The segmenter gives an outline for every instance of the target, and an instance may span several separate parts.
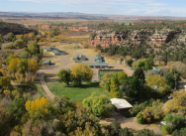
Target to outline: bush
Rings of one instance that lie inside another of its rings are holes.
[[[149,100],[144,102],[138,105],[134,105],[132,109],[129,110],[129,111],[131,115],[132,116],[136,116],[139,112],[143,110],[148,106],[152,106],[153,99],[151,99]]]
[[[134,136],[132,132],[130,132],[128,128],[123,128],[125,129],[120,129],[119,131],[119,135],[117,136]]]
[[[184,115],[182,114],[169,114],[165,116],[163,120],[166,124],[167,125],[162,125],[161,128],[162,131],[166,133],[172,134],[175,130],[180,130],[180,129],[185,127],[186,125],[185,120],[186,122]]]
[[[14,49],[14,48],[13,44],[9,44],[9,45],[2,47],[5,49]]]
[[[127,64],[130,68],[132,65],[133,61],[134,60],[130,59],[126,61]]]
[[[143,116],[142,112],[139,112],[136,117],[137,118],[137,122],[140,124],[145,124],[146,122],[146,121]]]
[[[156,136],[156,135],[152,130],[146,129],[141,130],[137,131],[137,135],[135,136]]]
[[[110,135],[111,136],[117,136],[119,133],[120,128],[121,129],[120,125],[117,121],[113,121],[107,128],[108,128]]]
[[[175,130],[172,135],[173,136],[185,136],[186,132],[186,128],[182,128],[179,132],[179,130]]]

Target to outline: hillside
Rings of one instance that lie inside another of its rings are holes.
[[[9,33],[10,32],[14,33],[15,34],[23,34],[31,32],[37,33],[37,31],[35,30],[29,29],[24,26],[24,25],[12,23],[0,22],[0,34],[5,35]]]

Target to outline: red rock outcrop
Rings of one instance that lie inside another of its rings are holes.
[[[114,33],[108,34],[110,35],[106,35],[102,36],[104,35],[100,35],[90,36],[89,39],[89,46],[93,46],[100,45],[104,48],[108,47],[110,44],[117,44],[121,43],[124,39],[123,38],[123,34],[121,34],[113,32]]]

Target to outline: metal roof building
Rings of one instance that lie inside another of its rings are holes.
[[[127,111],[133,107],[129,102],[124,99],[118,98],[114,98],[110,99],[111,102],[115,107],[118,111]]]
[[[60,52],[56,50],[52,50],[51,53],[54,55],[60,55],[61,53]]]
[[[51,60],[46,60],[42,62],[42,65],[51,65]]]

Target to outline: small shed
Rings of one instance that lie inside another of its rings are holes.
[[[110,99],[110,100],[112,104],[113,105],[114,105],[117,111],[121,112],[125,112],[131,109],[132,109],[133,106],[126,100],[125,99],[117,98],[114,98]]]
[[[42,62],[42,65],[48,66],[46,65],[51,65],[51,60],[46,60]]]
[[[53,50],[50,52],[54,55],[61,55],[61,53],[57,50]]]
[[[53,48],[48,47],[44,48],[44,51],[48,52],[53,50],[51,49]]]

